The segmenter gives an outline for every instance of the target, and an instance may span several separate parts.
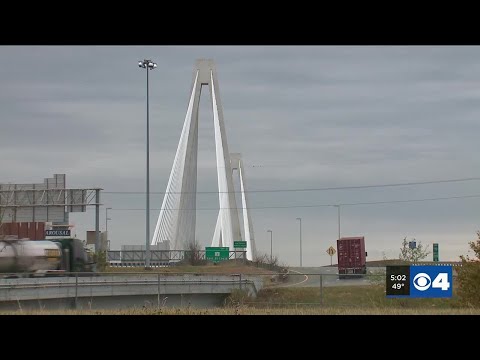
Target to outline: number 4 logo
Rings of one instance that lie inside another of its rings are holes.
[[[441,290],[447,291],[450,287],[450,283],[448,280],[448,274],[446,273],[439,273],[432,283],[432,288],[441,288]]]

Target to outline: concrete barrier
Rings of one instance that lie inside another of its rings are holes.
[[[120,275],[116,274],[110,276],[43,278],[34,278],[4,279],[0,280],[0,309],[16,309],[24,307],[67,308],[106,308],[132,306],[144,306],[146,301],[157,306],[169,306],[221,305],[222,301],[236,289],[244,290],[254,297],[263,286],[263,281],[261,277],[238,274],[234,275],[197,275],[193,274],[177,275],[145,274]]]

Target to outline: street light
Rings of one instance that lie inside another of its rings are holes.
[[[337,207],[338,211],[338,239],[340,239],[340,205],[334,205],[332,206]]]
[[[157,68],[157,64],[150,60],[146,59],[138,62],[138,67],[146,69],[146,80],[147,78],[146,86],[147,90],[146,105],[147,122],[146,149],[146,244],[145,263],[145,267],[148,268],[150,267],[150,237],[149,233],[150,227],[150,214],[149,197],[150,193],[149,188],[149,76],[148,76],[150,70]]]
[[[298,217],[298,218],[295,219],[298,220],[299,220],[300,228],[300,267],[302,267],[302,219]]]
[[[270,259],[272,265],[273,262],[273,234],[272,230],[268,230],[266,231],[270,233],[271,247],[271,254]]]
[[[113,209],[111,207],[107,207],[106,210],[106,221],[105,219],[106,227],[106,241],[108,246],[108,250],[110,250],[110,248],[108,238],[108,220],[110,220],[112,219],[108,217],[108,210],[109,210]]]

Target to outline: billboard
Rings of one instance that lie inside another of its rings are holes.
[[[0,199],[1,219],[2,223],[45,222],[68,223],[68,212],[85,212],[87,203],[91,197],[92,189],[66,189],[66,174],[54,174],[53,178],[45,178],[43,183],[25,184],[0,184]]]

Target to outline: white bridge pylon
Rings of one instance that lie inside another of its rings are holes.
[[[202,86],[207,84],[210,90],[213,112],[219,199],[219,213],[212,243],[217,243],[234,251],[234,241],[242,241],[238,210],[236,204],[235,193],[232,176],[233,169],[238,169],[240,177],[245,235],[247,243],[247,259],[252,260],[255,255],[255,246],[253,238],[253,228],[246,204],[245,183],[245,177],[240,155],[229,153],[215,64],[212,59],[198,59],[195,64],[192,83],[192,88],[184,124],[164,197],[152,240],[150,245],[155,245],[164,241],[170,241],[172,250],[182,250],[195,239],[196,213],[198,135],[198,113]]]
[[[253,226],[248,208],[248,203],[246,191],[245,171],[243,166],[243,162],[239,153],[232,153],[230,156],[231,166],[232,172],[237,169],[238,171],[241,193],[241,200],[243,212],[244,232],[245,240],[247,245],[246,250],[246,255],[248,260],[252,260],[256,253],[254,238]],[[225,246],[222,240],[221,233],[221,209],[219,213],[212,242],[212,247],[220,247]]]

